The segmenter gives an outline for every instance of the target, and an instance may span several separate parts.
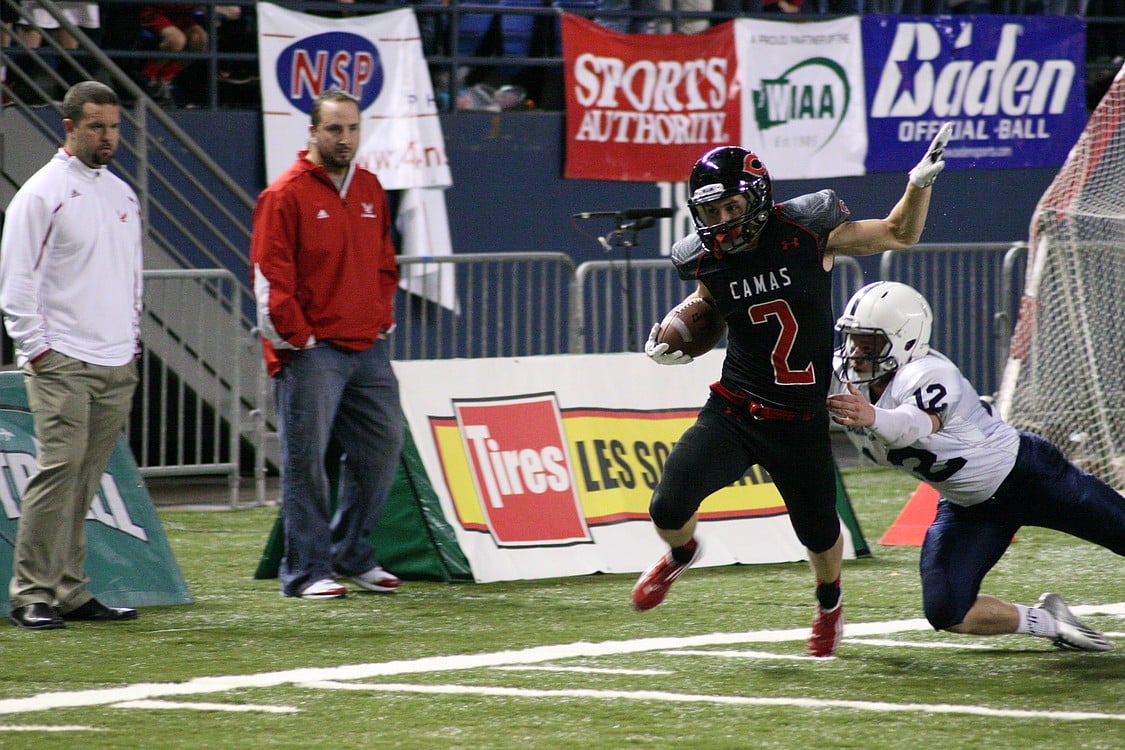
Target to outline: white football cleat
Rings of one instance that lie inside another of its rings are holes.
[[[1057,634],[1053,641],[1054,645],[1063,649],[1098,652],[1108,651],[1114,648],[1112,643],[1099,632],[1083,623],[1073,614],[1061,596],[1056,593],[1043,593],[1035,606],[1050,613],[1056,621]]]

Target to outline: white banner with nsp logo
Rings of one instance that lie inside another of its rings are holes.
[[[387,190],[450,186],[451,176],[431,81],[423,53],[416,17],[411,8],[336,20],[289,11],[268,3],[258,3],[257,8],[267,183],[277,178],[293,161],[297,151],[307,146],[310,108],[318,95],[329,89],[342,89],[358,98],[362,115],[361,144],[354,161],[375,173]]]

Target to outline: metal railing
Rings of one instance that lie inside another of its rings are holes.
[[[256,340],[249,336],[240,319],[243,291],[229,270],[153,270],[144,272],[144,307],[141,319],[142,354],[138,366],[140,376],[125,434],[142,477],[226,476],[231,507],[238,505],[241,467],[248,460],[256,425],[250,423],[251,409],[245,398],[247,386],[258,387],[257,367],[261,360]],[[5,332],[0,350],[0,369],[16,369],[15,350]]]
[[[231,507],[238,506],[243,435],[248,421],[249,409],[243,398],[243,372],[254,373],[244,367],[253,343],[241,322],[242,288],[227,270],[160,270],[144,272],[145,304],[141,327],[143,351],[139,369],[141,374],[127,435],[142,477],[226,475]]]
[[[56,97],[74,80],[95,79],[108,81],[128,102],[122,109],[122,134],[113,170],[133,188],[140,202],[145,236],[147,265],[192,268],[219,267],[240,274],[241,283],[248,288],[250,220],[255,200],[159,106],[82,30],[67,20],[53,0],[36,0],[36,5],[43,6],[80,45],[78,50],[64,50],[51,34],[44,34],[42,48],[32,50],[18,34],[11,35],[12,48],[0,48],[0,66],[6,66],[9,80],[2,88],[8,105],[3,111],[5,138],[27,139],[29,133],[37,133],[48,143],[61,144],[61,104]],[[16,0],[0,0],[24,24],[32,21]],[[29,174],[5,175],[13,184],[20,184]]]
[[[403,278],[427,277],[432,283],[426,287],[436,293],[451,275],[457,278],[447,307],[406,294],[396,296],[396,328],[390,338],[393,360],[436,359],[641,351],[650,326],[695,288],[694,281],[682,281],[668,258],[585,262],[575,267],[569,256],[559,253],[489,253],[428,258],[400,257]],[[956,361],[983,394],[992,394],[1007,353],[988,356],[987,339],[1006,344],[1022,284],[1022,266],[1011,257],[1021,246],[1010,242],[979,245],[924,245],[883,255],[879,278],[900,280],[920,288],[934,304],[937,318],[933,344]],[[271,380],[258,362],[258,410],[254,413],[256,501],[265,503],[266,479],[276,444]],[[855,258],[839,256],[833,278],[833,303],[837,311],[866,280],[863,267]],[[963,280],[952,269],[973,267]]]
[[[522,71],[521,78],[562,80],[561,34],[557,23],[561,11],[623,26],[628,22],[659,22],[676,31],[693,22],[720,23],[737,17],[760,16],[773,20],[806,21],[849,14],[934,15],[946,12],[944,0],[807,0],[800,15],[761,14],[761,2],[751,3],[745,13],[683,10],[679,0],[669,0],[667,9],[632,10],[627,2],[611,4],[592,0],[499,0],[476,2],[449,0],[367,2],[349,6],[330,0],[283,0],[277,5],[307,13],[336,16],[370,14],[410,6],[418,16],[426,58],[437,77],[436,94],[451,107],[464,80],[463,71],[477,71],[481,77],[494,77],[504,71]],[[201,0],[200,24],[209,34],[205,52],[163,52],[135,20],[124,29],[116,27],[122,20],[103,13],[104,49],[117,65],[132,70],[148,59],[175,59],[193,65],[182,75],[203,93],[193,105],[214,109],[226,106],[258,107],[255,0]],[[1087,0],[992,0],[990,12],[1017,15],[1081,15],[1091,33],[1111,40],[1125,35],[1125,16],[1103,15],[1103,3]],[[42,50],[68,68],[70,59],[97,60],[96,49],[83,43],[79,50],[64,51],[47,36]],[[113,4],[116,12],[132,7],[169,4],[172,0],[138,0]],[[1087,67],[1111,73],[1120,66],[1093,54]],[[17,38],[10,53],[17,62],[27,59],[27,49]],[[28,20],[20,9],[20,0],[0,0],[23,22]],[[242,18],[227,19],[215,8],[238,6]]]
[[[960,366],[967,377],[982,395],[995,393],[999,388],[1001,375],[1007,358],[1007,344],[1018,299],[1013,290],[1022,287],[1022,266],[1008,256],[1012,251],[1025,246],[1019,243],[965,243],[946,245],[920,245],[905,251],[884,252],[880,259],[879,279],[898,281],[909,284],[924,294],[934,310],[935,323],[931,344]]]

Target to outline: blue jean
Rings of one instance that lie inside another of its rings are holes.
[[[295,352],[275,379],[281,458],[281,487],[285,550],[279,572],[283,594],[296,597],[305,586],[320,579],[361,574],[378,564],[370,537],[387,501],[399,461],[404,435],[404,422],[397,381],[389,360],[387,342],[380,340],[363,352],[350,352],[325,345]],[[335,513],[331,509],[330,484],[325,462],[331,440],[342,450]]]
[[[934,523],[927,530],[920,557],[924,613],[935,629],[944,630],[961,622],[978,597],[984,577],[997,564],[1021,526],[1033,526],[1056,530],[1104,547],[1120,555],[1125,555],[1125,499],[1116,490],[1070,463],[1057,447],[1038,435],[1025,432],[1020,435],[1020,446],[1015,466],[992,498],[978,505],[962,507],[941,498]],[[1065,575],[1065,565],[1047,575],[1058,577]]]

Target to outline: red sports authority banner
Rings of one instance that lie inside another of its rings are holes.
[[[741,107],[735,39],[732,22],[725,23],[698,34],[634,35],[615,33],[596,23],[574,15],[562,13],[562,25],[565,68],[567,144],[565,178],[682,182],[699,156],[712,147],[738,142],[741,134]]]

